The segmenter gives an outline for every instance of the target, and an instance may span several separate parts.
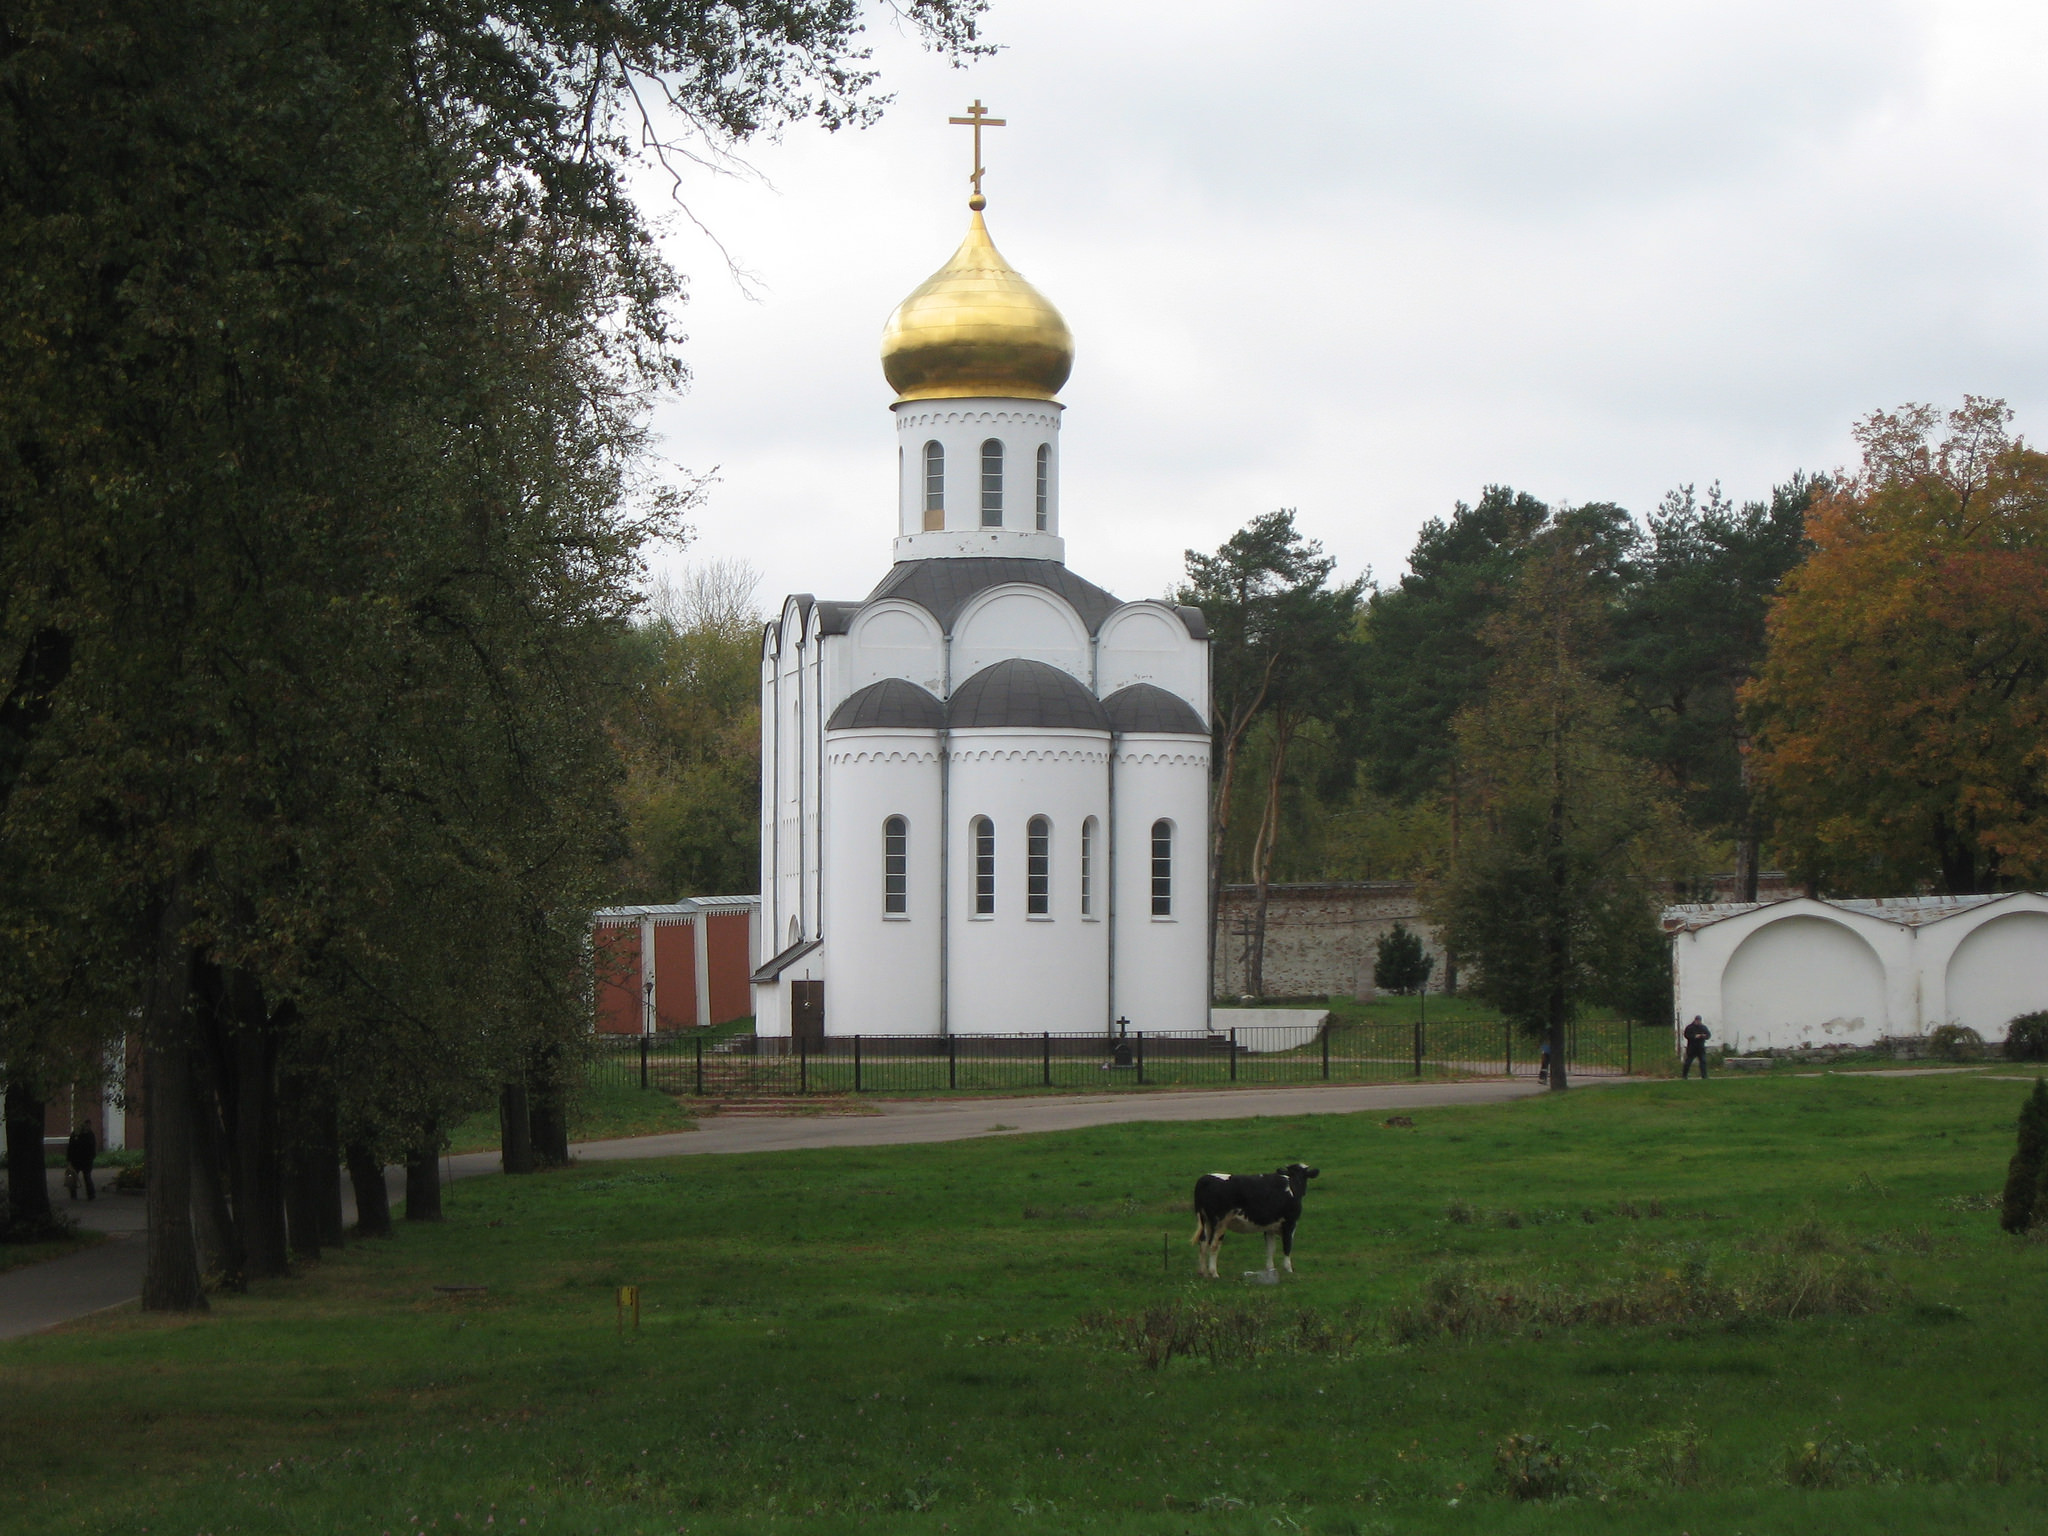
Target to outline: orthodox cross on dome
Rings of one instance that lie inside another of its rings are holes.
[[[974,163],[971,179],[973,190],[969,203],[970,208],[978,211],[986,205],[980,184],[984,173],[981,155],[981,132],[984,127],[1006,126],[1006,120],[987,116],[987,110],[977,98],[967,111],[968,115],[948,118],[949,124],[971,126],[973,130],[973,157]]]

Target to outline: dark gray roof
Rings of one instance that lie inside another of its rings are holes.
[[[1154,685],[1141,683],[1124,687],[1102,702],[1113,730],[1121,734],[1138,733],[1207,735],[1207,730],[1194,708],[1181,698]]]
[[[947,634],[967,602],[987,588],[1008,584],[1032,584],[1058,594],[1079,614],[1091,635],[1098,632],[1103,621],[1121,605],[1117,597],[1079,577],[1055,560],[989,556],[927,559],[897,563],[867,599],[869,603],[891,597],[915,603],[933,614]]]
[[[819,630],[822,635],[835,635],[847,633],[853,618],[862,605],[859,601],[835,600],[820,600],[817,605],[819,612]]]
[[[1191,638],[1198,639],[1208,639],[1208,631],[1205,616],[1199,606],[1179,605],[1177,610]]]
[[[858,690],[839,704],[827,722],[827,730],[878,728],[938,730],[946,726],[946,707],[924,688],[902,679],[888,678]]]
[[[1083,684],[1064,671],[1037,660],[1011,659],[983,668],[954,690],[948,709],[948,725],[954,729],[1012,727],[1070,729],[1107,732],[1112,728],[1102,705]]]

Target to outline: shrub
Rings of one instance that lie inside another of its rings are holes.
[[[1932,1031],[1928,1038],[1928,1052],[1933,1057],[1951,1060],[1980,1060],[1985,1054],[1982,1036],[1973,1028],[1957,1024],[1944,1024]]]
[[[1397,921],[1391,930],[1377,941],[1374,969],[1374,985],[1378,990],[1404,994],[1426,987],[1434,969],[1434,957],[1427,954],[1421,938]]]
[[[2007,1059],[2031,1061],[2048,1061],[2048,1011],[2037,1011],[2016,1016],[2010,1021],[2003,1049]]]
[[[2033,1091],[2022,1108],[2017,1123],[2016,1149],[2009,1163],[2007,1177],[2000,1205],[2000,1225],[2008,1233],[2025,1232],[2033,1222],[2044,1162],[2044,1154],[2048,1154],[2048,1082],[2037,1078]]]
[[[1499,1441],[1495,1457],[1496,1471],[1506,1492],[1517,1499],[1542,1500],[1568,1496],[1577,1490],[1579,1479],[1569,1457],[1538,1436],[1514,1433]]]

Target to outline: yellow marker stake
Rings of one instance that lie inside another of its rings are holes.
[[[620,1286],[617,1293],[617,1315],[619,1336],[623,1338],[624,1324],[626,1313],[630,1307],[636,1333],[640,1326],[640,1287],[636,1285]]]

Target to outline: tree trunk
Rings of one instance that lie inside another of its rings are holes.
[[[343,1247],[345,1220],[341,1192],[342,1173],[338,1106],[332,1088],[328,1087],[321,1094],[316,1109],[318,1135],[310,1154],[314,1196],[323,1246],[337,1249]]]
[[[147,1250],[141,1300],[144,1311],[207,1311],[192,1224],[191,1045],[188,1009],[195,958],[182,936],[190,915],[190,900],[175,889],[160,907],[143,1015]]]
[[[192,1104],[194,1211],[195,1231],[203,1275],[217,1288],[239,1292],[246,1289],[246,1268],[228,1194],[226,1138],[220,1115],[218,1093],[208,1051],[196,1049],[192,1052],[190,1085]]]
[[[9,1079],[4,1096],[5,1140],[8,1163],[8,1190],[9,1226],[32,1232],[53,1221],[44,1153],[45,1104],[35,1086],[25,1079]]]
[[[537,1070],[529,1075],[530,1126],[534,1158],[540,1168],[565,1167],[569,1162],[565,1086],[562,1082],[559,1047],[548,1047],[541,1051]]]
[[[523,1080],[505,1083],[501,1090],[500,1105],[502,1171],[507,1174],[532,1174],[536,1168],[528,1092]]]
[[[296,1260],[317,1262],[321,1256],[321,1218],[313,1168],[302,1147],[293,1147],[285,1177],[285,1213],[290,1256]]]
[[[1275,714],[1272,753],[1268,768],[1265,796],[1253,853],[1253,876],[1255,888],[1254,930],[1247,989],[1261,998],[1265,993],[1263,972],[1270,894],[1270,872],[1279,834],[1280,806],[1286,760],[1294,727],[1291,716],[1283,711]]]
[[[346,1151],[347,1168],[355,1198],[357,1213],[356,1233],[358,1237],[390,1237],[393,1232],[388,1192],[382,1164],[369,1147],[361,1143],[350,1143]]]
[[[232,972],[226,979],[225,994],[234,1018],[234,1050],[237,1104],[235,1115],[238,1211],[248,1272],[253,1279],[289,1274],[283,1167],[278,1132],[276,1067],[278,1053],[259,986],[244,974]]]
[[[1460,780],[1454,763],[1450,775],[1450,829],[1451,837],[1450,862],[1453,869],[1457,866],[1460,849],[1462,800]],[[1458,989],[1458,967],[1456,953],[1446,945],[1444,955],[1444,972],[1443,993],[1447,996],[1456,996]]]
[[[407,1156],[405,1218],[409,1222],[442,1220],[442,1207],[438,1127],[429,1122],[416,1148]]]

